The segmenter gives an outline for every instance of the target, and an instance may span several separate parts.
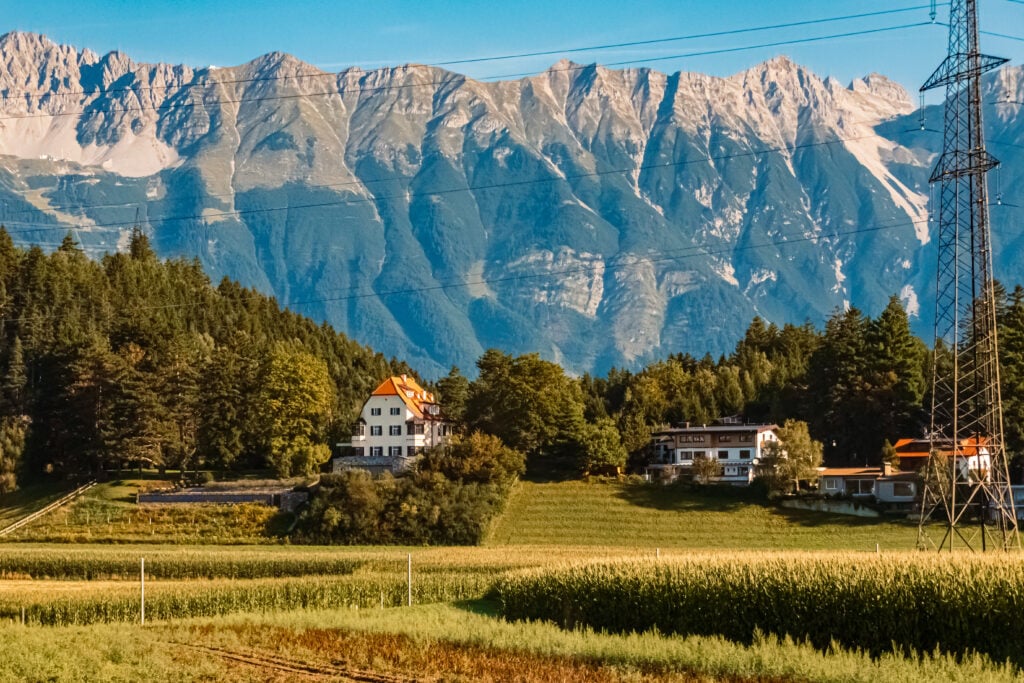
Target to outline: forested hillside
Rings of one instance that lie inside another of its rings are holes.
[[[464,414],[468,427],[494,434],[526,453],[532,461],[567,454],[580,460],[581,469],[610,464],[643,464],[652,431],[660,426],[709,422],[732,415],[749,421],[782,423],[790,418],[807,422],[812,436],[823,443],[826,465],[879,465],[886,440],[922,436],[929,428],[931,369],[935,354],[926,343],[912,334],[906,311],[896,295],[874,318],[855,308],[835,310],[821,331],[809,323],[779,327],[755,318],[731,354],[717,358],[675,354],[635,372],[614,368],[604,377],[585,375],[574,383],[558,366],[531,355],[513,357],[491,349],[478,362],[479,378],[472,383],[455,374],[439,382],[440,394],[454,414]],[[998,285],[1001,365],[1006,444],[1017,479],[1024,449],[1024,289],[1018,286],[1009,295]],[[941,363],[948,351],[939,349]]]
[[[0,232],[0,493],[12,489],[21,478],[82,476],[132,466],[225,470],[272,468],[282,475],[316,472],[329,456],[329,444],[346,436],[364,398],[387,374],[415,371],[300,315],[284,310],[272,299],[225,279],[214,288],[197,261],[157,259],[143,233],[135,232],[126,251],[94,260],[86,256],[69,235],[53,253],[15,247],[5,230]],[[551,458],[574,461],[581,470],[628,461],[641,465],[652,430],[662,425],[707,422],[730,414],[757,421],[806,420],[830,464],[879,462],[884,441],[922,434],[927,427],[932,351],[912,333],[900,298],[894,296],[876,318],[853,308],[835,311],[821,331],[810,324],[775,327],[755,318],[731,354],[717,358],[675,354],[635,372],[613,369],[604,377],[573,377],[561,367],[530,353],[521,357],[490,349],[477,360],[478,377],[472,382],[455,369],[433,386],[449,415],[468,430],[494,435],[535,463]],[[1000,335],[1007,444],[1011,457],[1024,452],[1024,290],[1019,286],[1009,295],[1000,288]]]
[[[3,373],[0,388],[0,493],[15,486],[17,476],[72,476],[136,465],[219,469],[272,467],[284,475],[315,470],[328,456],[329,437],[347,433],[361,403],[383,375],[412,370],[297,314],[281,310],[274,300],[225,279],[214,288],[197,261],[158,259],[143,234],[136,231],[126,252],[89,259],[69,235],[53,253],[15,247],[6,231],[0,229],[0,365]]]

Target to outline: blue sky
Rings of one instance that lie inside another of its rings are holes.
[[[118,48],[137,61],[233,66],[275,49],[289,53],[329,71],[354,65],[370,67],[411,62],[426,63],[654,39],[925,5],[923,0],[833,0],[829,2],[786,0],[639,0],[635,2],[596,0],[473,2],[453,0],[302,0],[266,2],[259,0],[93,0],[22,2],[0,0],[0,31],[19,30],[43,33],[57,41],[105,53]],[[684,70],[728,76],[782,52],[822,75],[833,75],[843,81],[872,72],[887,74],[915,91],[945,55],[946,28],[935,24],[870,35],[685,58],[678,55],[929,21],[927,8],[897,14],[788,29],[568,54],[575,62],[628,62],[670,72]],[[1024,3],[1007,0],[981,0],[981,28],[1024,38]],[[480,79],[539,71],[559,59],[557,55],[456,65],[447,67]],[[982,35],[983,51],[1024,62],[1024,41]],[[940,3],[938,21],[944,21],[948,9]]]

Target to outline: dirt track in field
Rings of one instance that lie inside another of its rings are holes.
[[[239,651],[215,647],[175,642],[167,644],[183,647],[249,666],[271,675],[263,680],[292,680],[298,677],[311,680],[327,680],[345,683],[422,683],[436,679],[417,677],[407,677],[329,665],[309,663],[256,651]],[[277,674],[284,674],[283,678]]]

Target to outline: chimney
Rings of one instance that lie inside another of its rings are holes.
[[[406,374],[402,374],[401,377],[402,382],[405,383],[407,382],[407,376]]]

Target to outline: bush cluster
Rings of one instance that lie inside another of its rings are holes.
[[[358,470],[323,476],[307,508],[300,516],[293,539],[299,542],[338,544],[399,544],[472,545],[482,541],[492,520],[503,508],[512,484],[523,470],[524,456],[518,451],[507,447],[496,437],[475,433],[427,453],[409,476],[395,477],[388,475],[376,478],[366,471]]]

